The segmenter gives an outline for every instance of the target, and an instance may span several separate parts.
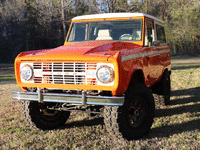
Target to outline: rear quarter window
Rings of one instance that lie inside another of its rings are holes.
[[[156,25],[156,30],[157,40],[158,40],[162,43],[166,43],[166,39],[164,27],[160,25],[156,24],[155,27]]]

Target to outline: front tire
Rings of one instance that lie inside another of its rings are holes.
[[[125,100],[125,102],[123,106],[105,106],[104,111],[104,122],[107,130],[111,135],[113,137],[118,139],[120,138],[124,138],[128,140],[138,139],[145,135],[150,129],[152,125],[154,116],[155,108],[154,98],[153,97],[151,92],[150,91],[144,84],[140,83],[135,83],[131,85],[130,85],[126,93]]]
[[[51,110],[47,109],[47,106],[52,104],[47,103],[43,103],[41,104],[37,102],[33,101],[22,101],[21,105],[22,113],[23,116],[29,127],[39,128],[40,129],[45,130],[57,128],[57,127],[62,125],[66,122],[70,115],[70,112],[65,111],[61,111]]]

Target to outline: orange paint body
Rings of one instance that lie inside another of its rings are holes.
[[[60,89],[84,90],[85,91],[90,90],[94,90],[111,91],[113,95],[120,95],[124,94],[127,89],[132,77],[133,73],[138,70],[142,71],[144,80],[144,84],[148,87],[150,87],[160,80],[165,69],[171,70],[170,55],[169,46],[164,46],[144,47],[145,33],[145,21],[146,17],[140,17],[118,18],[95,19],[77,20],[73,20],[72,22],[96,21],[111,20],[143,19],[142,37],[142,41],[123,41],[125,42],[119,41],[100,40],[77,42],[68,42],[66,41],[64,45],[54,49],[42,50],[23,52],[18,55],[15,61],[15,69],[16,79],[18,84],[21,88],[25,89],[25,87],[32,87]],[[21,81],[20,72],[20,63],[41,63],[47,63],[109,63],[113,64],[114,68],[114,84],[110,86],[106,85],[98,85],[92,84],[88,85],[82,84],[74,85],[76,84],[52,84],[48,83],[48,77],[45,78],[43,83],[25,83]],[[69,36],[69,32],[67,36]]]

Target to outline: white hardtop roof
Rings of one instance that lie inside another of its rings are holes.
[[[161,23],[163,23],[163,21],[153,16],[143,13],[106,13],[102,14],[98,14],[84,15],[75,17],[71,20],[76,20],[91,19],[97,19],[112,18],[117,18],[121,17],[119,18],[128,17],[138,17],[145,16],[152,19],[157,21]]]

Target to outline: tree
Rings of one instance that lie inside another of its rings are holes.
[[[169,19],[167,20],[168,26],[168,30],[167,34],[169,38],[168,39],[170,43],[173,43],[173,47],[176,48],[174,52],[179,51],[182,53],[193,53],[197,50],[194,49],[198,49],[198,43],[196,42],[197,38],[200,34],[200,25],[199,27],[200,21],[200,6],[199,2],[193,0],[193,1],[182,0],[178,0],[170,4],[170,6]]]
[[[12,0],[8,1],[1,1],[0,6],[0,42],[0,61],[3,62],[9,62],[14,60],[19,51],[17,50],[22,49],[24,49],[25,45],[25,39],[24,34],[23,34],[25,30],[23,22],[24,21],[23,16],[23,15],[25,8],[24,2],[21,0]]]
[[[19,52],[27,50],[49,48],[56,47],[63,44],[71,19],[76,16],[88,14],[104,13],[109,12],[138,12],[147,13],[161,19],[165,22],[166,29],[167,41],[174,53],[185,53],[196,54],[200,49],[200,4],[198,0],[121,0],[47,0],[43,1],[39,0],[0,0],[0,62],[8,61],[14,61],[14,59]]]

